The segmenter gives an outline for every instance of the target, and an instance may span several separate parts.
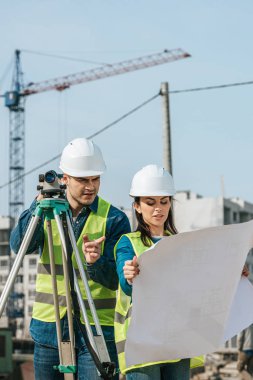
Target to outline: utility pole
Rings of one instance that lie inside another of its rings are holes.
[[[164,168],[172,174],[172,163],[171,142],[170,120],[169,99],[169,87],[168,82],[163,82],[162,84],[161,82],[160,95],[162,96],[163,100],[163,105],[162,103],[163,109],[163,135],[162,133],[163,141],[163,164]]]

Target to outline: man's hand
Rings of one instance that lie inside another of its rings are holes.
[[[43,199],[43,195],[40,193],[42,192],[40,192],[37,197],[36,200],[39,201]]]
[[[131,284],[133,283],[133,280],[140,272],[139,266],[137,260],[137,256],[134,256],[133,260],[127,260],[123,268],[124,274],[124,276],[128,283]]]
[[[101,245],[104,240],[105,240],[105,236],[103,236],[93,241],[90,241],[87,235],[84,235],[83,238],[82,250],[85,256],[86,262],[89,264],[93,264],[100,258],[101,252]]]

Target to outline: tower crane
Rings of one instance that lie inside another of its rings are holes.
[[[73,74],[36,83],[30,83],[24,86],[20,58],[20,50],[15,50],[15,66],[12,84],[12,89],[4,94],[5,102],[5,106],[9,108],[10,113],[9,146],[9,213],[10,219],[14,222],[20,212],[24,207],[24,181],[25,159],[25,101],[27,96],[47,91],[53,90],[62,91],[69,88],[74,85],[122,74],[162,64],[189,57],[191,55],[181,49],[176,49],[172,50],[164,50],[163,52],[120,62],[112,64],[108,64],[92,69]]]

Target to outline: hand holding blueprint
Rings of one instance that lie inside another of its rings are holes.
[[[230,225],[183,233],[174,236],[166,237],[139,257],[140,275],[134,280],[132,297],[133,301],[132,317],[127,336],[126,347],[126,360],[128,366],[141,363],[152,362],[188,357],[214,352],[228,339],[253,322],[253,288],[247,279],[241,276],[242,269],[249,251],[253,246],[253,221],[245,223]]]

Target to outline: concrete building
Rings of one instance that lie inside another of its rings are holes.
[[[134,210],[133,208],[127,209],[122,206],[119,206],[121,207],[117,207],[121,210],[126,214],[129,220],[131,228],[132,231],[136,229],[137,224]]]
[[[18,274],[15,279],[14,285],[7,302],[6,307],[0,320],[0,327],[11,327],[15,333],[16,337],[29,337],[29,323],[32,311],[32,304],[34,300],[35,290],[36,272],[38,257],[36,254],[32,254],[25,257],[21,266]],[[0,293],[2,292],[9,276],[10,271],[16,257],[15,253],[10,253],[9,238],[12,225],[11,221],[9,217],[2,216],[0,219]]]
[[[245,222],[253,219],[253,204],[244,201],[239,198],[234,198],[228,199],[220,197],[215,198],[203,197],[190,191],[181,191],[176,194],[174,206],[177,227],[181,232],[228,224]]]
[[[10,266],[9,245],[10,220],[10,218],[8,217],[4,216],[0,217],[0,293],[2,293],[3,288],[7,280],[9,274]],[[2,317],[0,320],[0,327],[7,327],[8,325],[8,319],[6,313],[6,309],[3,313]]]
[[[33,305],[35,298],[35,287],[36,281],[37,267],[39,256],[38,254],[30,254],[25,256],[23,263],[23,269],[24,273],[23,282],[24,295],[25,299],[24,308],[24,317],[25,315],[24,324],[24,329],[23,334],[25,338],[29,337],[29,327],[32,314]]]
[[[224,225],[245,222],[253,219],[253,204],[245,201],[239,198],[231,198],[229,199],[221,197],[214,198],[208,197],[204,197],[190,191],[181,191],[176,194],[174,203],[175,223],[179,232],[191,231],[193,230]],[[253,283],[253,251],[251,250],[248,255],[247,262],[250,272],[251,272],[249,278]]]
[[[0,320],[0,327],[11,327],[14,331],[23,325],[23,315],[21,311],[24,300],[23,293],[23,269],[21,268],[19,273],[15,280],[14,285],[7,302],[6,307]],[[12,222],[10,218],[6,216],[2,216],[0,219],[0,293],[1,293],[5,285],[15,258],[15,255],[11,254],[10,253],[9,241],[10,231],[12,227]],[[8,316],[7,313],[7,308],[8,310]]]

